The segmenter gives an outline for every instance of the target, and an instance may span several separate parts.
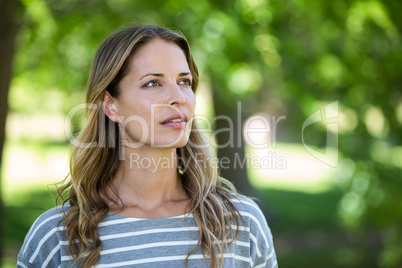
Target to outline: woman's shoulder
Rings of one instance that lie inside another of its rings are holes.
[[[65,204],[64,206],[60,206],[54,207],[46,211],[39,216],[32,225],[30,231],[27,235],[30,235],[31,231],[36,230],[42,229],[46,229],[55,227],[60,224],[64,214],[70,208],[69,204]]]
[[[267,219],[270,218],[264,215],[258,204],[250,198],[243,195],[233,194],[233,196],[230,200],[235,206],[239,212],[242,218],[241,222],[244,223],[246,228],[248,228],[249,232],[255,235],[261,234],[263,236],[268,238],[272,238],[270,227],[268,225]]]
[[[252,199],[243,195],[238,194],[234,193],[236,194],[232,194],[233,196],[230,200],[234,205],[235,206],[242,216],[246,216],[256,218],[259,220],[264,220],[265,222],[265,217],[258,204]]]
[[[255,266],[256,267],[273,267],[277,266],[276,257],[273,242],[273,237],[267,222],[266,218],[260,208],[255,201],[243,195],[233,194],[233,198],[229,199],[235,205],[241,216],[245,225],[247,233],[248,233],[252,242],[250,245],[250,253]]]
[[[28,246],[36,240],[40,239],[39,240],[49,236],[51,234],[63,229],[63,223],[62,221],[64,212],[68,210],[69,204],[64,206],[58,206],[50,209],[41,214],[35,221],[32,225],[26,236],[23,246]]]
[[[23,244],[18,255],[18,261],[23,263],[25,265],[31,265],[36,262],[46,261],[42,259],[44,255],[48,256],[51,252],[55,253],[54,250],[58,247],[61,238],[60,235],[64,229],[63,220],[63,212],[67,210],[70,206],[66,205],[52,208],[41,214],[32,225],[26,236]]]

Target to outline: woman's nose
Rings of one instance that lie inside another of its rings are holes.
[[[179,85],[175,84],[171,85],[173,86],[169,86],[169,94],[167,99],[165,103],[167,105],[172,105],[181,106],[185,104],[186,103],[186,99],[184,94],[182,90],[183,90]]]

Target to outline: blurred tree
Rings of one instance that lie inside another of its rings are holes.
[[[5,126],[8,108],[8,95],[10,82],[12,78],[14,47],[15,49],[15,42],[18,28],[17,21],[17,11],[19,4],[19,0],[1,0],[0,5],[0,60],[1,58],[0,65],[0,169],[1,171],[2,158],[2,154],[5,138]],[[2,192],[1,183],[1,176],[0,179],[0,266],[3,253],[3,223],[2,219],[3,209],[3,205],[1,193]]]
[[[301,122],[324,104],[339,100],[339,149],[341,160],[335,181],[346,192],[339,205],[339,214],[347,227],[360,230],[376,228],[383,234],[384,250],[378,261],[381,267],[400,267],[402,263],[402,245],[401,238],[402,206],[398,200],[402,186],[402,155],[400,146],[402,135],[402,77],[400,67],[402,63],[402,48],[401,39],[402,19],[396,11],[401,8],[401,2],[393,1],[319,1],[293,0],[291,1],[270,1],[274,16],[271,26],[275,31],[274,35],[281,43],[279,51],[282,58],[281,69],[282,76],[278,92],[281,100],[285,101],[291,118],[287,121],[290,132],[300,133]],[[309,142],[325,148],[327,131],[324,121],[310,137]],[[293,135],[292,139],[297,141],[298,135]]]

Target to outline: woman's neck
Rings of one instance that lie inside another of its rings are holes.
[[[146,215],[147,213],[154,214],[164,214],[161,216],[169,216],[169,210],[175,207],[175,204],[182,204],[188,197],[181,183],[177,168],[177,157],[175,148],[161,149],[151,148],[145,149],[139,148],[133,149],[125,147],[124,156],[120,163],[116,173],[112,181],[112,185],[116,192],[126,211],[131,211],[131,214],[137,214]],[[134,217],[139,215],[130,215]]]

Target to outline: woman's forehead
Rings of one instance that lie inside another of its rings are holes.
[[[132,59],[131,66],[134,71],[139,75],[144,74],[150,72],[163,73],[169,71],[189,72],[189,67],[184,53],[182,49],[174,43],[157,38],[151,41],[145,45],[140,48],[134,55]]]

